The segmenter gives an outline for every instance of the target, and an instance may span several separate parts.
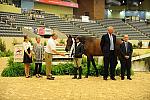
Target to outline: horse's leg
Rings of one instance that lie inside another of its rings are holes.
[[[88,55],[87,57],[87,72],[85,78],[89,78],[88,77],[90,73],[90,59]]]
[[[95,70],[96,74],[97,78],[98,76],[98,70],[96,66],[95,61],[92,55],[91,58],[92,64]]]

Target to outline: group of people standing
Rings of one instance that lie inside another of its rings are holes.
[[[106,80],[107,80],[109,73],[108,74],[109,64],[110,66],[110,79],[112,80],[116,80],[115,75],[115,70],[117,63],[116,46],[115,47],[116,41],[116,35],[113,34],[113,30],[114,31],[113,27],[108,27],[108,33],[102,36],[100,45],[104,58],[104,74],[103,79]],[[132,80],[130,76],[131,76],[131,59],[133,50],[132,45],[128,40],[129,40],[129,39],[128,35],[124,35],[124,37],[122,43],[120,44],[119,51],[118,51],[120,54],[119,58],[121,63],[121,80],[124,80],[125,72],[126,69],[127,71],[127,79]]]
[[[25,76],[26,78],[30,78],[31,77],[29,73],[30,71],[30,62],[31,64],[33,59],[35,63],[35,73],[37,78],[42,77],[40,74],[41,72],[42,62],[45,57],[46,67],[46,75],[48,80],[54,80],[54,77],[52,77],[52,72],[51,74],[52,68],[52,55],[53,53],[63,56],[65,56],[65,54],[57,52],[56,49],[56,45],[60,45],[58,44],[57,44],[55,40],[56,40],[58,36],[56,35],[58,34],[52,34],[52,35],[48,40],[47,47],[46,45],[46,50],[44,50],[44,46],[40,41],[40,37],[36,37],[36,44],[35,42],[32,49],[32,47],[30,41],[29,43],[29,39],[28,36],[24,36],[24,40],[23,44],[24,52],[23,62],[25,66]]]
[[[116,43],[116,36],[114,33],[113,35],[114,29],[113,27],[108,27],[108,31],[107,34],[104,34],[101,39],[100,46],[101,49],[103,54],[104,68],[104,72],[103,79],[106,80],[107,80],[109,75],[111,80],[116,80],[115,75],[115,70],[118,62],[117,61],[117,57],[119,58],[121,65],[121,80],[124,80],[125,78],[125,71],[127,71],[127,79],[132,80],[131,77],[131,59],[133,50],[132,45],[128,40],[130,40],[129,39],[128,35],[124,35],[124,39],[123,37],[122,42],[119,46],[119,50],[117,50]],[[73,44],[71,48],[71,54],[73,55],[74,59],[74,77],[72,79],[81,79],[82,68],[81,65],[82,55],[84,52],[84,46],[80,41],[78,37],[77,37],[73,40]],[[79,70],[79,77],[77,78],[77,70]],[[116,52],[117,52],[121,55],[118,56]],[[98,72],[96,72],[96,76],[98,76]],[[87,78],[86,75],[85,78]],[[110,70],[110,74],[109,72]]]
[[[24,37],[23,48],[24,46],[24,55],[23,62],[25,65],[25,72],[26,78],[28,78],[30,77],[29,72],[29,67],[31,62],[32,64],[32,55],[34,55],[35,61],[35,69],[36,77],[38,78],[42,76],[40,75],[42,64],[43,58],[45,58],[46,66],[46,75],[48,80],[54,80],[55,77],[52,77],[52,72],[51,74],[52,68],[52,54],[54,53],[63,56],[65,56],[65,54],[57,52],[56,49],[56,45],[60,45],[54,41],[58,38],[57,34],[53,34],[48,40],[47,45],[45,51],[43,46],[40,41],[40,37],[37,37],[36,39],[37,43],[34,44],[32,50],[31,44],[27,36]],[[106,80],[108,79],[109,73],[109,69],[110,71],[110,79],[112,80],[116,80],[115,75],[115,71],[117,63],[116,45],[116,35],[112,33],[114,31],[113,27],[108,27],[108,33],[103,35],[101,39],[100,45],[104,58],[103,56],[104,66],[104,74],[103,79]],[[121,80],[124,80],[125,78],[125,70],[127,70],[127,79],[132,80],[130,76],[131,76],[131,59],[133,50],[132,45],[129,41],[128,42],[129,38],[128,35],[124,35],[123,41],[122,42],[119,47],[120,56],[119,59],[121,63]],[[74,60],[74,77],[71,79],[81,79],[82,77],[82,68],[81,64],[82,60],[82,56],[84,52],[84,45],[80,42],[80,38],[78,36],[73,40],[73,44],[72,44],[70,56],[73,56]],[[110,65],[110,69],[109,67]],[[78,78],[77,76],[78,74]]]

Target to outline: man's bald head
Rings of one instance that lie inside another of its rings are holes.
[[[124,35],[124,40],[126,43],[129,39],[129,36],[128,35]]]
[[[112,34],[114,32],[114,28],[111,26],[110,25],[107,29],[109,34]]]

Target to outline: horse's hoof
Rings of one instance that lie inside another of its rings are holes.
[[[88,76],[83,77],[86,78],[88,78]]]

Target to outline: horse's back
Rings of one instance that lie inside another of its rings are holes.
[[[94,38],[93,38],[89,40],[86,40],[85,45],[84,43],[85,51],[86,51],[85,53],[88,57],[88,55],[97,56],[102,56],[102,52],[100,46],[100,39]]]
[[[95,56],[102,56],[103,55],[102,52],[100,45],[101,39],[95,38],[87,38],[84,44],[85,50],[85,52],[86,50],[85,55],[90,56],[88,55]],[[123,42],[119,39],[117,39],[116,42],[116,44],[115,44],[117,48],[115,49],[117,49],[116,52],[119,53],[118,51],[120,46],[119,45]]]

